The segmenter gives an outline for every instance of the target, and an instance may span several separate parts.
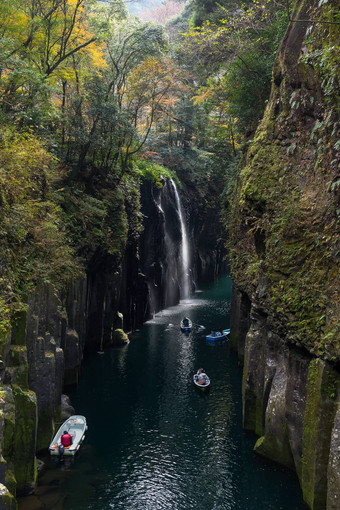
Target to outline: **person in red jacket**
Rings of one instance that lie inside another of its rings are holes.
[[[72,436],[65,430],[62,435],[61,438],[61,444],[65,447],[67,447],[71,445],[72,443]]]

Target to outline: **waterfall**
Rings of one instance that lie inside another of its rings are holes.
[[[163,187],[158,189],[147,182],[142,186],[142,208],[144,229],[140,239],[139,252],[141,273],[145,279],[148,289],[148,296],[147,313],[150,317],[161,310],[178,304],[181,300],[186,299],[190,296],[191,286],[189,238],[185,220],[185,216],[175,182],[171,180],[165,180]]]
[[[181,292],[181,299],[187,299],[190,295],[190,281],[189,276],[190,262],[190,258],[189,243],[186,226],[183,213],[180,199],[175,182],[171,178],[170,182],[173,188],[178,213],[180,222],[182,239],[181,242],[181,258],[180,262],[181,266],[180,276],[181,280],[179,281]]]

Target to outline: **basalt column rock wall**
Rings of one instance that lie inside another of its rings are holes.
[[[235,284],[232,308],[232,345],[237,348],[243,366],[243,422],[246,429],[254,431],[259,436],[255,451],[294,470],[299,478],[305,502],[313,510],[335,510],[340,508],[339,420],[340,398],[340,367],[339,224],[339,121],[336,109],[338,90],[331,60],[336,43],[335,2],[316,3],[306,0],[298,0],[291,15],[292,19],[275,61],[271,94],[265,114],[242,166],[231,219],[230,238],[230,255],[232,275]]]
[[[62,392],[65,386],[77,383],[85,350],[91,352],[101,349],[111,341],[114,329],[121,326],[121,318],[116,314],[119,310],[120,289],[123,285],[120,271],[109,266],[106,270],[106,277],[94,278],[93,267],[89,276],[69,283],[67,288],[58,296],[50,286],[42,286],[29,296],[27,307],[13,312],[11,331],[1,340],[1,353],[2,361],[0,369],[1,382],[0,403],[1,458],[0,467],[0,504],[7,505],[3,508],[16,508],[14,495],[24,495],[34,491],[37,473],[36,451],[47,448],[54,432],[61,419]]]
[[[211,282],[220,276],[229,273],[229,267],[227,259],[226,242],[220,217],[220,212],[221,204],[218,199],[214,200],[204,207],[197,201],[197,191],[188,186],[186,193],[183,194],[183,205],[190,219],[189,226],[189,233],[192,245],[192,277],[197,286]]]
[[[273,318],[254,301],[248,314],[241,305],[237,289],[234,289],[233,302],[233,310],[231,327],[233,336],[239,338],[240,358],[244,360],[243,373],[243,424],[245,429],[253,431],[259,436],[254,448],[256,452],[295,471],[299,479],[305,501],[312,510],[339,510],[340,478],[340,440],[339,427],[340,405],[340,378],[338,369],[332,364],[312,355],[304,349],[286,341],[285,336],[273,324]],[[246,323],[251,324],[247,333],[244,327]]]

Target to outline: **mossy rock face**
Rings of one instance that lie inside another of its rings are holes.
[[[3,328],[5,329],[0,328],[0,356],[3,356],[5,348],[10,342],[10,340],[11,334],[10,329]]]
[[[271,352],[268,344],[267,350],[270,354],[270,360],[266,367],[266,382],[264,388],[264,395],[268,395],[268,401],[264,402],[265,408],[265,435],[257,441],[254,450],[258,453],[289,468],[294,469],[294,461],[291,449],[287,427],[287,407],[286,400],[288,380],[288,353],[281,348],[279,352],[275,353]],[[274,358],[275,368],[272,372],[272,367]]]
[[[302,471],[302,478],[301,482],[304,500],[312,510],[322,510],[326,508],[327,490],[327,472],[331,442],[331,435],[337,407],[337,396],[340,378],[339,373],[320,359],[313,359],[309,366],[307,388],[307,399],[304,419],[303,430]]]
[[[326,101],[320,92],[326,80],[319,80],[320,76],[306,60],[306,47],[309,56],[322,55],[324,50],[333,48],[331,26],[315,24],[311,35],[305,35],[307,23],[292,23],[288,28],[275,62],[271,95],[265,114],[243,163],[229,221],[229,247],[231,270],[234,283],[250,297],[259,291],[261,280],[267,280],[266,291],[262,297],[262,307],[276,315],[290,342],[306,348],[311,354],[333,362],[340,360],[340,338],[338,324],[340,309],[340,295],[337,275],[340,269],[337,248],[339,240],[339,222],[338,131],[338,117],[335,102]],[[330,0],[314,10],[313,16],[321,20],[324,10],[335,11],[335,0]],[[296,17],[307,13],[312,3],[308,0],[295,1]]]
[[[15,495],[16,493],[17,482],[13,471],[7,467],[6,471],[6,475],[5,480],[6,486],[11,493],[11,494]]]
[[[243,425],[245,429],[252,430],[259,436],[263,435],[264,431],[264,404],[263,400],[264,386],[263,371],[264,373],[264,349],[265,343],[262,331],[252,328],[247,334],[244,355],[244,364],[242,388],[243,404]]]
[[[50,410],[41,410],[38,415],[38,425],[37,440],[36,449],[38,452],[48,447],[51,441],[54,431],[53,422],[53,418],[51,415]]]
[[[18,506],[16,501],[14,497],[9,491],[5,485],[1,484],[0,485],[0,506],[1,510],[17,510]]]
[[[260,437],[257,441],[254,447],[254,451],[259,454],[267,458],[287,467],[292,469],[294,465],[287,435],[285,431],[283,431],[282,435],[286,440],[283,444],[279,441],[278,437],[270,434]]]
[[[13,393],[15,404],[15,426],[13,436],[13,452],[11,458],[13,462],[15,475],[17,482],[17,492],[21,494],[28,494],[32,492],[34,488],[37,474],[36,469],[36,460],[35,456],[36,446],[37,406],[35,393],[31,391],[24,391],[16,385],[13,389]]]
[[[256,329],[256,308],[265,315],[279,352],[281,338],[291,351],[301,351],[303,360],[287,365],[287,388],[281,422],[277,420],[274,427],[266,420],[265,431],[255,447],[258,452],[287,464],[289,453],[286,447],[287,436],[305,501],[312,510],[339,510],[339,474],[335,469],[339,436],[334,427],[339,374],[329,363],[339,364],[340,354],[339,316],[340,308],[338,243],[339,233],[338,113],[339,88],[334,93],[325,93],[335,71],[329,56],[336,48],[333,25],[317,23],[307,29],[308,23],[293,22],[289,25],[275,61],[271,94],[265,114],[249,150],[243,161],[229,219],[229,252],[233,283],[252,300],[251,329]],[[244,421],[247,427],[259,430],[256,405],[258,396],[254,365],[264,375],[258,352],[247,340],[243,386]],[[319,21],[334,19],[336,0],[316,3],[309,0],[298,0],[292,6],[294,20],[313,18]],[[281,359],[264,352],[267,359],[280,368]],[[327,469],[332,475],[332,486],[327,479]]]
[[[27,350],[25,346],[19,346],[15,345],[10,347],[9,358],[9,369],[11,373],[12,382],[19,386],[23,388],[28,388],[28,369],[27,354]]]
[[[13,452],[13,440],[15,428],[15,406],[13,396],[11,389],[6,388],[5,405],[4,420],[3,443],[3,449],[2,453],[5,459],[8,460],[12,458]]]
[[[337,407],[337,411],[336,415],[333,429],[332,433],[330,453],[328,466],[327,477],[327,487],[328,491],[327,498],[327,510],[339,510],[340,480],[340,398],[338,398]]]
[[[12,337],[11,341],[12,345],[26,345],[27,323],[27,309],[21,309],[13,311],[11,319],[12,333]]]
[[[127,334],[121,329],[115,329],[112,336],[112,344],[115,346],[124,346],[128,344],[130,342]]]

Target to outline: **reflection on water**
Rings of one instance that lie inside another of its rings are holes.
[[[253,454],[254,438],[243,433],[241,422],[241,372],[234,354],[230,351],[228,341],[213,345],[205,341],[205,334],[212,329],[229,328],[230,281],[226,279],[214,288],[199,294],[198,298],[184,301],[178,306],[161,312],[134,334],[129,345],[121,349],[113,349],[100,356],[85,360],[80,385],[69,394],[77,413],[86,415],[89,427],[85,442],[72,465],[53,465],[47,458],[48,468],[42,478],[36,495],[20,502],[20,510],[136,510],[302,510],[302,501],[299,487],[294,477]],[[210,392],[201,392],[194,387],[192,377],[199,366],[203,366],[211,379]],[[191,334],[181,334],[179,324],[185,314],[195,323]]]

